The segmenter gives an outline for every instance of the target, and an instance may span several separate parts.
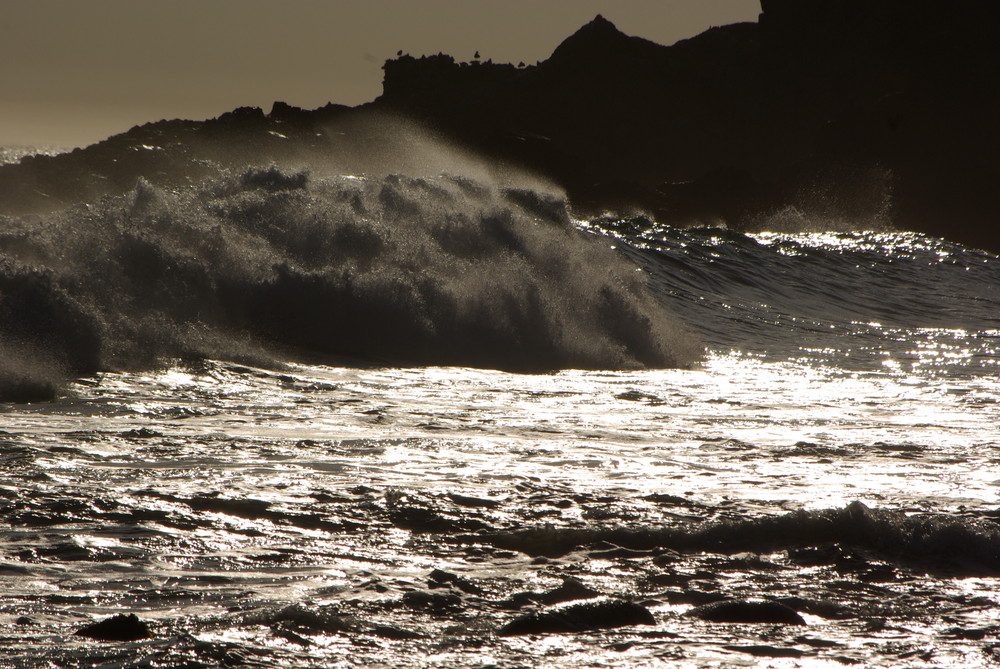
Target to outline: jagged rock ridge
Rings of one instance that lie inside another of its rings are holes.
[[[1000,2],[963,0],[944,5],[926,0],[763,0],[760,22],[719,27],[668,47],[625,35],[600,15],[564,41],[546,61],[527,66],[481,62],[461,63],[444,54],[418,58],[404,55],[385,63],[384,95],[354,109],[333,105],[307,112],[278,102],[268,115],[258,109],[240,109],[207,122],[163,121],[136,128],[91,147],[53,158],[26,158],[18,165],[0,166],[0,214],[49,209],[131,188],[139,175],[154,183],[177,184],[200,178],[210,164],[303,164],[341,152],[343,140],[322,131],[331,120],[362,120],[392,113],[411,117],[498,160],[523,165],[563,185],[580,214],[638,209],[674,224],[723,223],[740,230],[775,226],[775,213],[792,210],[817,225],[849,227],[892,226],[926,232],[995,251],[1000,250],[1000,207],[992,191],[1000,179],[999,93],[991,74],[1000,70]]]

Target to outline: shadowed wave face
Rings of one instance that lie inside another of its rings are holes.
[[[221,175],[188,189],[166,191],[141,180],[133,192],[50,215],[4,220],[0,248],[0,398],[33,399],[53,394],[61,378],[83,375],[105,368],[143,368],[176,357],[212,357],[261,362],[288,348],[395,364],[459,365],[529,372],[566,368],[629,368],[683,366],[695,360],[701,350],[649,292],[642,273],[622,259],[607,240],[572,228],[563,198],[529,189],[501,188],[459,177],[314,178],[273,168]]]

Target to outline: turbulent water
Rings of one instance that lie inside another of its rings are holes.
[[[1000,655],[1000,257],[917,234],[878,232],[740,234],[722,229],[670,229],[642,217],[577,221],[558,191],[456,177],[345,177],[254,168],[220,175],[189,189],[162,189],[140,180],[132,192],[50,214],[0,220],[0,453],[6,474],[0,488],[0,665],[18,667],[433,666],[996,666]],[[95,639],[87,626],[119,614],[138,616],[120,640]],[[730,617],[697,607],[736,600]]]

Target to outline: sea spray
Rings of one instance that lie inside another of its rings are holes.
[[[165,189],[140,180],[132,192],[47,215],[5,219],[0,247],[6,258],[0,288],[0,337],[5,349],[30,347],[56,362],[50,379],[35,379],[34,386],[57,383],[61,372],[75,376],[109,368],[143,368],[165,359],[209,357],[256,361],[284,356],[290,347],[330,355],[407,364],[458,365],[532,372],[562,368],[631,368],[684,366],[701,352],[678,321],[647,291],[645,276],[614,251],[610,240],[586,234],[572,227],[565,200],[548,193],[478,182],[462,177],[311,177],[303,172],[251,168],[240,173],[224,172],[191,188]]]

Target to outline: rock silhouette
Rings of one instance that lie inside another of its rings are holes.
[[[444,54],[415,58],[405,54],[384,63],[383,94],[373,102],[353,108],[333,105],[307,111],[279,102],[266,114],[258,108],[241,108],[208,121],[162,121],[137,127],[93,146],[56,157],[26,157],[19,164],[0,166],[0,213],[14,214],[53,209],[132,188],[140,176],[155,184],[181,185],[203,177],[210,162],[224,166],[271,163],[292,167],[346,153],[351,133],[323,132],[331,123],[362,124],[391,114],[411,118],[496,160],[525,167],[565,187],[579,214],[647,212],[671,225],[723,224],[738,230],[780,229],[792,225],[828,229],[895,228],[919,231],[1000,252],[1000,207],[993,191],[1000,178],[1000,90],[993,81],[1000,65],[1000,4],[987,0],[957,0],[946,5],[925,0],[763,0],[760,21],[718,27],[668,47],[624,34],[600,15],[562,42],[545,62],[522,67],[477,60],[463,64]]]
[[[519,616],[502,626],[497,633],[502,636],[511,636],[533,634],[549,634],[572,633],[637,625],[648,625],[655,624],[655,619],[648,609],[636,603],[615,599],[603,599],[559,606]]]
[[[134,614],[119,614],[95,623],[83,627],[76,631],[76,635],[102,641],[130,641],[151,638],[151,634],[148,625]]]
[[[805,621],[795,610],[781,603],[767,600],[746,600],[728,599],[707,604],[690,609],[685,615],[711,622],[783,624],[804,625]]]

